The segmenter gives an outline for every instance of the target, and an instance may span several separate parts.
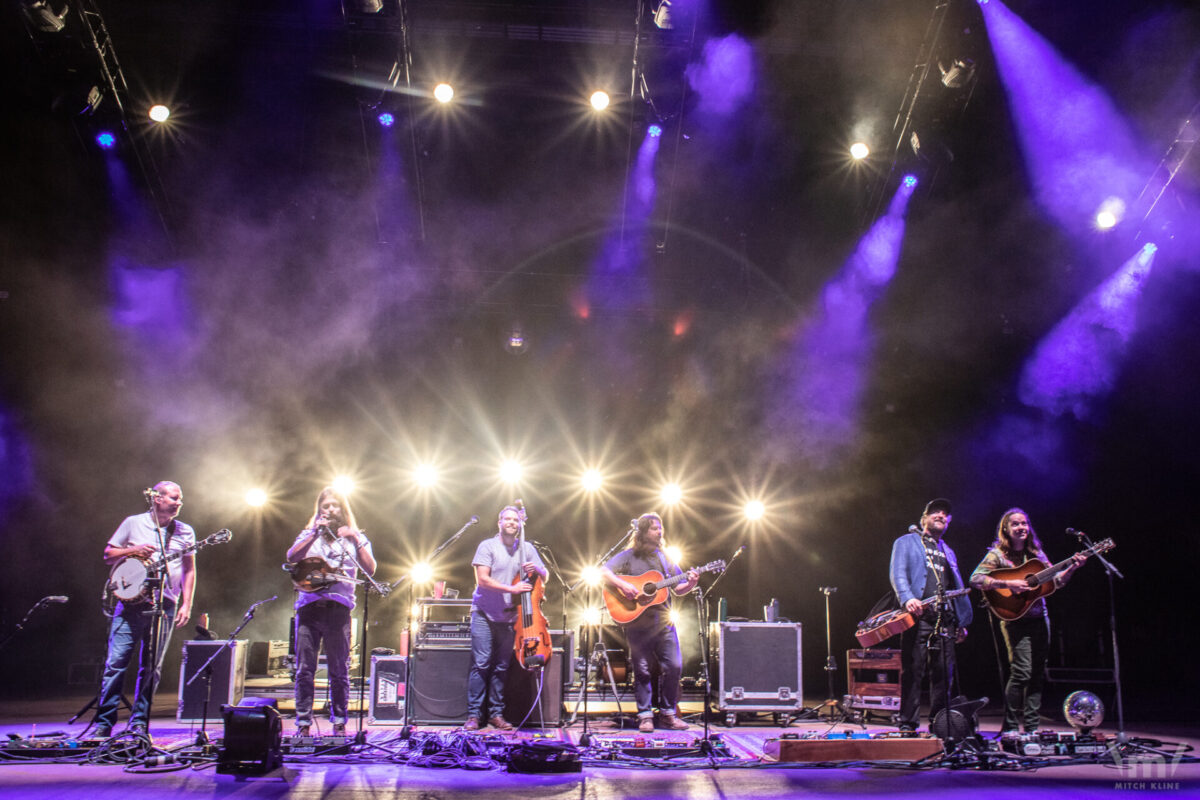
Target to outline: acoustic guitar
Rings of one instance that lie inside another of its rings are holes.
[[[911,628],[915,623],[915,617],[903,607],[878,614],[859,624],[855,637],[863,648],[871,647]],[[969,587],[944,593],[947,598],[955,598],[969,593]],[[920,602],[924,609],[937,601],[936,595]]]
[[[994,570],[987,576],[1002,580],[1024,579],[1029,588],[1023,591],[1015,591],[1008,588],[983,590],[983,595],[991,611],[1001,620],[1010,621],[1019,619],[1040,599],[1053,593],[1056,589],[1053,577],[1072,562],[1073,556],[1048,567],[1038,559],[1034,558],[1017,567]],[[1109,537],[1076,554],[1087,557],[1113,549],[1116,545]]]
[[[620,576],[641,590],[635,599],[627,599],[607,585],[603,589],[604,600],[610,615],[614,621],[620,624],[628,624],[641,615],[647,608],[664,603],[667,598],[669,589],[687,580],[686,569],[682,574],[666,578],[659,572],[652,570],[637,576]],[[722,560],[717,560],[700,567],[691,568],[700,573],[715,571],[723,571],[727,564]]]

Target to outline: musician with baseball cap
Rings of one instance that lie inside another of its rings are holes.
[[[955,553],[944,541],[944,535],[952,518],[950,501],[943,497],[929,502],[923,510],[919,528],[915,526],[893,543],[890,567],[890,581],[899,604],[916,618],[916,624],[903,633],[902,640],[902,679],[899,723],[901,731],[915,731],[919,722],[922,684],[927,673],[930,677],[930,720],[945,707],[954,680],[955,660],[955,644],[966,638],[966,626],[971,622],[973,613],[969,599],[965,594],[950,599],[944,604],[921,602],[939,594],[964,588]]]
[[[179,485],[170,481],[161,481],[145,492],[150,508],[149,512],[127,517],[110,538],[103,552],[104,563],[114,567],[127,559],[153,560],[174,553],[162,578],[161,615],[150,614],[152,586],[142,587],[144,593],[131,597],[124,584],[115,591],[118,597],[128,597],[117,603],[111,620],[106,661],[94,724],[97,736],[110,737],[117,716],[125,674],[136,648],[139,663],[135,696],[127,731],[141,735],[146,735],[152,698],[161,674],[163,659],[174,627],[187,623],[191,615],[196,576],[194,549],[195,535],[192,527],[176,519],[182,507],[182,492]],[[157,641],[153,641],[157,618],[161,619]],[[149,656],[153,645],[155,656]]]

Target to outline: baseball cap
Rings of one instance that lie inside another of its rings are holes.
[[[952,514],[952,507],[950,501],[945,498],[936,498],[928,503],[925,507],[922,516],[928,515],[936,511],[943,511],[948,514]]]

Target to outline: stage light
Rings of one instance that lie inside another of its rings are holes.
[[[869,147],[864,142],[854,142],[850,148],[850,154],[853,159],[858,160],[865,159],[870,153]]]
[[[601,571],[599,567],[595,565],[588,565],[581,570],[581,579],[587,586],[594,587],[599,586],[603,580]]]
[[[660,498],[665,505],[670,506],[674,505],[680,502],[682,498],[682,489],[678,484],[672,483],[668,483],[662,487],[660,494]]]
[[[597,111],[601,111],[607,108],[610,104],[610,97],[608,93],[604,91],[595,91],[590,97],[590,103],[593,109]]]
[[[915,175],[910,174],[903,177],[902,183],[905,188],[911,189],[916,187],[918,180]]]
[[[1104,200],[1096,214],[1095,219],[1096,227],[1101,230],[1108,230],[1116,226],[1124,216],[1126,209],[1124,201],[1118,197],[1112,196]]]
[[[672,607],[668,612],[668,616],[669,622],[673,625],[678,625],[680,621],[680,615],[678,609]]]
[[[506,351],[513,355],[521,355],[528,351],[529,344],[528,340],[519,325],[514,325],[509,332],[504,342],[504,347]]]
[[[657,124],[653,124],[649,126],[647,131],[648,135],[652,138],[657,138],[661,136],[663,130],[661,126]]]
[[[101,149],[110,150],[114,148],[116,143],[116,137],[111,132],[103,131],[96,135],[95,140],[97,144]]]
[[[975,71],[975,61],[969,59],[955,59],[948,67],[939,61],[938,67],[941,73],[941,81],[946,88],[955,89],[961,88],[966,85],[973,79]]]
[[[333,479],[331,486],[334,490],[344,495],[349,495],[355,490],[355,482],[350,476],[340,475]]]
[[[757,521],[762,519],[765,514],[765,505],[759,500],[752,500],[745,503],[743,510],[745,518],[750,521]]]
[[[583,610],[582,617],[584,624],[590,626],[598,626],[602,624],[603,620],[603,612],[602,608],[592,607]]]
[[[671,563],[678,565],[682,562],[683,554],[681,547],[674,545],[669,545],[662,550]]]
[[[410,606],[410,619],[416,620],[420,618],[423,612],[423,605],[419,603],[415,603]]]
[[[419,562],[412,567],[410,574],[410,578],[414,584],[426,584],[432,581],[434,574],[432,565],[426,562]]]
[[[671,0],[660,0],[653,12],[653,19],[656,26],[660,29],[669,30],[675,28],[670,14]]]
[[[522,476],[522,466],[517,462],[511,459],[503,462],[500,466],[500,477],[503,482],[510,484],[514,484],[519,482]]]
[[[244,498],[246,503],[252,507],[259,508],[266,504],[268,497],[266,492],[260,488],[253,488],[246,491]]]
[[[419,486],[423,488],[430,488],[436,485],[438,480],[438,469],[432,464],[423,463],[417,465],[412,472],[414,482]]]
[[[21,10],[27,21],[35,30],[45,33],[57,33],[63,30],[65,26],[65,19],[69,13],[70,7],[68,3],[63,2],[61,11],[56,11],[47,0],[21,0]]]
[[[394,115],[386,111],[380,113],[377,118],[380,125],[386,128],[390,128],[394,125],[395,119]]]
[[[439,83],[434,89],[433,95],[437,101],[444,104],[451,102],[455,93],[453,87],[446,83]]]
[[[165,122],[170,116],[170,111],[167,106],[160,104],[155,104],[149,109],[148,116],[152,121],[160,123]]]
[[[365,15],[371,15],[381,13],[383,6],[383,0],[355,0],[353,7],[354,12]]]
[[[595,469],[587,469],[581,477],[581,483],[582,487],[585,491],[592,492],[598,491],[603,484],[603,477],[599,471]]]

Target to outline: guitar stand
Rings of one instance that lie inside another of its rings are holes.
[[[607,681],[608,688],[617,706],[617,718],[619,726],[623,728],[624,713],[622,709],[614,675],[601,632],[597,628],[597,639],[593,647],[593,651],[587,663],[588,667],[594,664],[600,677]],[[580,706],[584,705],[584,721],[586,727],[587,719],[586,699],[589,690],[588,685],[590,681],[589,671],[585,669],[585,676],[569,724],[573,724],[578,716]]]

